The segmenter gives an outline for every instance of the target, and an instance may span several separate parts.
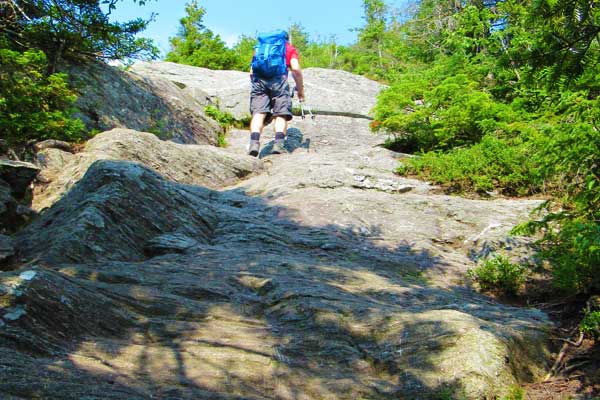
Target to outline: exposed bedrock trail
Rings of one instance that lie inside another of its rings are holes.
[[[463,286],[463,277],[476,255],[507,246],[526,255],[526,241],[506,236],[514,224],[525,219],[538,202],[523,200],[472,200],[442,195],[426,183],[393,175],[399,156],[378,146],[384,139],[369,132],[367,119],[318,115],[315,121],[294,118],[287,139],[288,155],[269,155],[270,129],[263,134],[261,162],[245,155],[248,131],[232,131],[226,152],[196,145],[192,150],[211,162],[215,182],[207,184],[207,174],[198,174],[185,145],[165,143],[156,159],[153,136],[120,130],[103,133],[79,155],[65,157],[47,152],[46,191],[40,191],[45,210],[40,218],[14,238],[19,256],[18,270],[0,273],[0,352],[0,390],[7,398],[108,399],[263,399],[435,399],[442,393],[476,399],[505,393],[510,386],[540,376],[546,366],[548,318],[537,310],[504,306]],[[71,181],[61,174],[80,175]]]

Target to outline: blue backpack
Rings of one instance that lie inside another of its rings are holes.
[[[283,30],[277,30],[272,32],[262,33],[258,36],[258,44],[254,47],[255,53],[251,63],[253,74],[261,78],[267,79],[287,74],[286,55],[287,32]]]

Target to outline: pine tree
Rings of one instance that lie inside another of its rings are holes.
[[[197,0],[194,0],[186,5],[186,16],[180,19],[180,25],[178,34],[170,40],[172,50],[167,54],[166,59],[168,61],[212,69],[234,69],[239,62],[234,51],[228,48],[220,36],[215,34],[203,24],[203,20],[206,10],[198,4]]]
[[[61,58],[78,59],[83,57],[109,59],[138,58],[157,58],[158,50],[151,40],[135,36],[143,31],[151,20],[137,19],[121,23],[110,22],[109,17],[119,0],[38,0],[34,1],[18,0],[6,0],[0,2],[0,33],[9,43],[12,48],[17,50],[42,49],[48,57],[52,72]],[[142,6],[146,0],[132,0]],[[105,12],[101,6],[105,6]]]

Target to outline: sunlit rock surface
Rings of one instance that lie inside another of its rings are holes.
[[[154,134],[125,129],[114,129],[98,135],[88,142],[82,152],[73,154],[56,149],[45,149],[37,154],[38,164],[44,167],[41,174],[43,182],[36,186],[33,207],[39,210],[51,206],[83,176],[93,162],[103,159],[133,161],[150,167],[168,179],[182,183],[199,185],[214,188],[235,183],[243,178],[260,171],[263,164],[256,159],[232,153],[210,145],[185,145],[159,140]]]
[[[162,79],[171,81],[200,103],[206,105],[213,104],[225,111],[229,112],[239,119],[249,114],[250,88],[250,79],[249,72],[212,70],[167,62],[138,62],[131,67],[132,72],[147,79]],[[378,83],[345,71],[316,68],[307,68],[303,70],[305,87],[306,104],[312,108],[315,113],[353,116],[359,118],[367,118],[371,116],[370,112],[375,104],[377,95],[384,86]],[[290,88],[294,89],[295,84],[290,72]]]
[[[245,156],[248,132],[232,131],[226,150],[180,145],[151,139],[147,134],[128,131],[102,133],[79,154],[46,153],[45,189],[55,195],[38,194],[47,207],[38,220],[14,237],[11,271],[0,274],[0,392],[8,398],[99,399],[387,399],[492,398],[506,394],[510,387],[539,377],[546,366],[549,318],[538,310],[505,306],[466,287],[464,275],[481,254],[508,249],[525,258],[528,254],[528,240],[507,236],[510,229],[540,203],[532,200],[473,200],[448,196],[428,183],[395,176],[392,171],[404,156],[379,147],[384,138],[371,134],[365,118],[318,116],[315,121],[294,119],[286,141],[287,155],[270,155],[272,132],[264,130],[260,160]],[[215,162],[203,160],[214,152],[219,154]]]

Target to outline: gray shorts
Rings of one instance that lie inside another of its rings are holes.
[[[292,101],[287,76],[283,76],[270,79],[263,79],[253,76],[251,83],[250,110],[252,115],[259,113],[266,113],[265,125],[271,122],[272,118],[280,116],[285,118],[289,121],[293,118],[292,109]]]

